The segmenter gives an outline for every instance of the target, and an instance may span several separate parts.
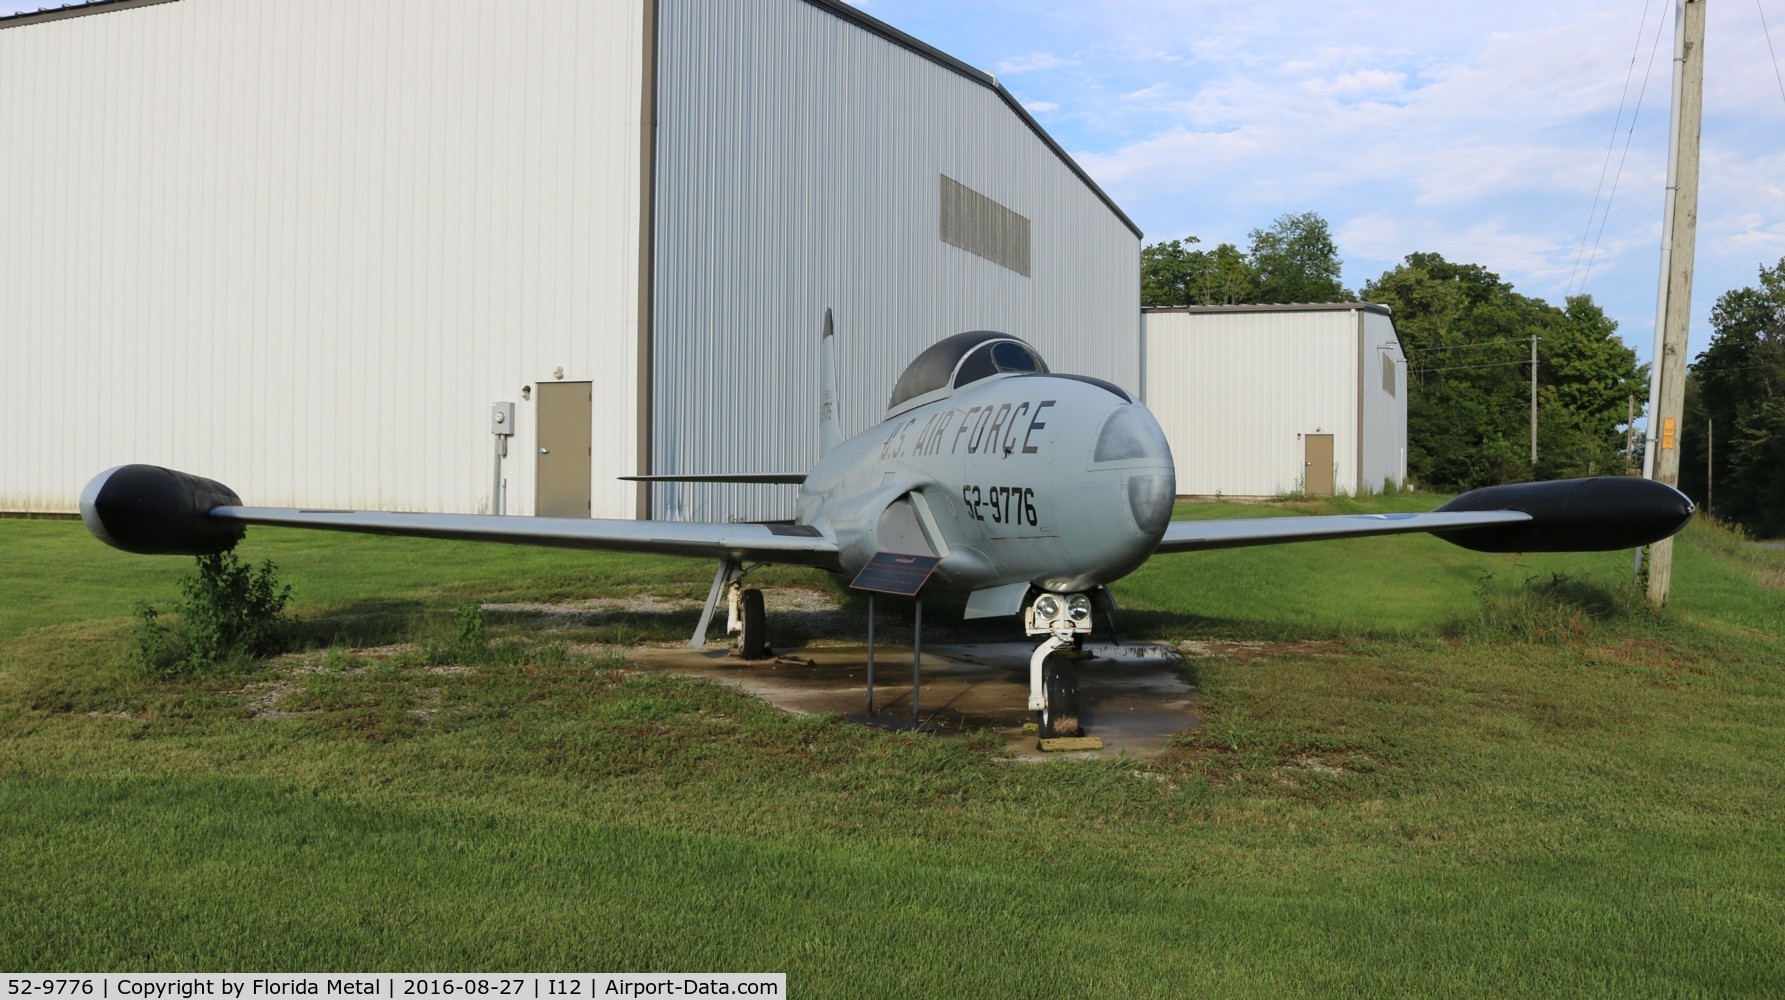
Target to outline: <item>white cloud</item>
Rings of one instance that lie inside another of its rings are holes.
[[[1071,61],[1064,59],[1049,52],[1032,52],[1027,55],[1002,61],[996,64],[995,71],[999,76],[1009,76],[1055,69],[1074,65]]]

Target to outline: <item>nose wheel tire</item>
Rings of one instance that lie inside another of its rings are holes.
[[[1071,661],[1057,654],[1050,654],[1043,665],[1043,683],[1047,704],[1039,713],[1038,730],[1040,738],[1047,739],[1078,736],[1083,732],[1079,722],[1078,693],[1078,681],[1075,666]]]
[[[763,597],[760,589],[751,588],[742,590],[739,596],[741,627],[739,643],[739,657],[745,660],[759,660],[767,658],[769,648],[766,635],[766,620]]]

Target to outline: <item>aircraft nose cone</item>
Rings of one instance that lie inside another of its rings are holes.
[[[1136,525],[1144,533],[1155,538],[1162,536],[1171,518],[1175,497],[1175,477],[1169,474],[1131,475],[1126,482],[1128,504]]]

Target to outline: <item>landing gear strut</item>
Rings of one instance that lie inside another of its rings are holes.
[[[763,596],[759,589],[742,587],[742,580],[749,571],[738,561],[726,560],[721,562],[715,575],[705,606],[689,643],[690,648],[703,648],[708,627],[722,597],[727,600],[727,633],[739,635],[739,656],[746,660],[768,659],[772,652],[767,636]]]
[[[1082,733],[1078,715],[1078,683],[1075,664],[1060,652],[1047,655],[1043,665],[1043,682],[1045,702],[1039,713],[1038,732],[1040,738],[1075,737]]]
[[[1029,708],[1037,713],[1038,733],[1043,740],[1081,735],[1075,654],[1082,649],[1083,638],[1090,633],[1092,602],[1085,594],[1059,595],[1043,593],[1026,610],[1025,623],[1028,634],[1048,636],[1031,655]]]

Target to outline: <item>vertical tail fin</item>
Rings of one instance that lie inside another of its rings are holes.
[[[820,455],[827,453],[844,439],[838,414],[836,353],[832,312],[827,306],[824,316],[820,348],[820,410],[819,415]]]

